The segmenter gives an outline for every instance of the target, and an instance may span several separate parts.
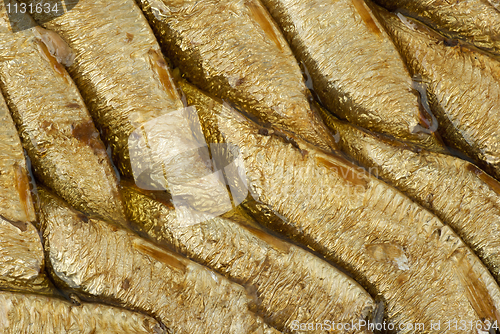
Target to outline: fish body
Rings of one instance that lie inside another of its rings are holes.
[[[344,159],[318,150],[290,134],[282,133],[274,129],[260,127],[232,109],[220,105],[199,114],[207,141],[229,143],[239,148],[246,173],[247,182],[251,196],[244,205],[261,223],[318,252],[348,270],[374,296],[382,297],[385,304],[385,320],[401,333],[414,333],[406,324],[422,323],[426,332],[431,332],[431,323],[454,318],[472,322],[487,320],[491,323],[500,319],[500,289],[484,265],[453,231],[435,216],[396,190],[374,177],[360,170]],[[483,329],[489,325],[486,321],[481,325]],[[475,328],[464,332],[475,333]],[[458,332],[451,329],[447,333]]]
[[[375,303],[367,292],[352,279],[323,260],[296,246],[267,233],[255,225],[248,216],[237,211],[232,213],[231,218],[217,217],[193,226],[184,226],[177,216],[171,203],[153,194],[146,194],[131,186],[126,186],[122,189],[131,221],[135,224],[137,231],[161,246],[171,248],[237,282],[254,290],[255,296],[253,303],[257,313],[262,315],[268,323],[285,332],[303,333],[296,328],[296,323],[322,323],[327,319],[336,323],[349,323],[368,318],[373,315]],[[326,331],[317,329],[306,333],[325,333]]]
[[[298,64],[281,33],[267,11],[258,0],[223,0],[195,1],[142,0],[138,2],[152,25],[169,59],[194,83],[210,93],[247,109],[263,123],[270,123],[295,133],[306,140],[326,150],[335,150],[335,143],[321,119],[310,107],[309,101],[311,97]]]
[[[500,119],[500,63],[482,52],[462,44],[451,43],[444,37],[415,20],[405,17],[401,14],[395,15],[380,8],[379,12],[389,33],[393,38],[413,75],[420,78],[423,88],[426,88],[428,102],[439,123],[440,132],[444,140],[451,146],[466,154],[490,174],[500,180],[500,130],[498,126]]]
[[[401,191],[413,200],[434,213],[444,222],[454,229],[488,267],[496,280],[500,283],[500,183],[471,163],[456,157],[418,149],[409,145],[399,143],[368,132],[344,122],[332,119],[327,122],[340,138],[339,145],[342,151],[368,169],[374,174]]]
[[[76,305],[64,300],[44,296],[4,292],[0,293],[0,309],[2,316],[0,320],[0,332],[7,334],[28,334],[79,333],[86,334],[99,333],[120,334],[124,333],[137,334],[161,334],[165,332],[157,321],[145,315],[110,306],[86,303]]]
[[[438,151],[444,151],[440,140],[434,134],[436,124],[432,124],[432,116],[419,106],[419,95],[412,87],[412,79],[404,63],[391,40],[369,7],[361,0],[324,1],[320,0],[263,0],[270,13],[279,25],[297,58],[307,69],[314,91],[327,109],[341,118],[376,132],[382,133]]]
[[[279,332],[269,327],[257,316],[248,309],[248,295],[244,288],[201,266],[169,251],[164,250],[126,230],[120,229],[97,218],[87,218],[50,193],[42,187],[39,191],[40,202],[39,207],[41,225],[48,264],[52,276],[58,284],[79,292],[82,298],[96,299],[151,315],[160,321],[171,331],[177,333],[258,333],[271,334]]]
[[[118,222],[124,219],[123,205],[117,186],[117,178],[103,144],[77,88],[60,62],[68,64],[72,62],[72,52],[59,36],[38,26],[13,33],[8,31],[9,27],[3,26],[0,42],[0,85],[18,129],[24,147],[32,163],[35,176],[78,209],[90,214],[96,214]],[[4,16],[8,9],[1,3],[0,10]],[[21,19],[32,22],[31,18],[26,15]],[[9,0],[9,4],[18,4]]]
[[[184,106],[170,74],[169,69],[154,35],[144,16],[133,0],[116,1],[98,0],[80,0],[64,15],[56,17],[49,13],[33,14],[36,21],[43,22],[44,27],[58,33],[68,44],[75,54],[75,62],[67,69],[78,86],[96,124],[102,131],[105,142],[111,147],[114,161],[123,176],[133,177],[129,153],[129,137],[131,133],[145,123],[174,110],[182,109]],[[44,1],[53,5],[60,1]],[[38,1],[23,1],[35,5]]]
[[[485,1],[481,0],[455,1],[439,0],[373,0],[378,4],[392,11],[397,11],[403,14],[417,19],[437,30],[447,37],[453,39],[461,39],[479,48],[492,53],[497,56],[500,56],[500,3],[496,0],[489,0]]]
[[[0,289],[15,291],[26,291],[44,293],[51,293],[50,286],[44,274],[44,257],[41,239],[33,223],[36,219],[31,194],[27,168],[24,153],[13,121],[2,95],[0,93]]]

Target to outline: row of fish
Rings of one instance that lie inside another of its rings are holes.
[[[440,34],[406,15],[445,15],[446,10],[426,10],[432,1],[418,1],[424,10],[393,1],[407,10],[392,14],[372,3],[359,0],[326,1],[249,0],[245,1],[79,0],[62,16],[33,12],[38,27],[28,15],[16,15],[19,25],[35,27],[13,33],[4,4],[0,4],[0,86],[8,106],[2,105],[2,181],[1,208],[2,268],[0,280],[7,317],[2,326],[17,322],[14,332],[34,332],[46,316],[31,307],[43,304],[65,319],[53,317],[52,328],[97,331],[109,328],[141,332],[212,333],[264,333],[297,332],[294,323],[381,321],[382,316],[402,333],[413,332],[403,324],[444,322],[452,318],[481,324],[483,331],[500,318],[499,199],[500,183],[471,163],[449,155],[442,141],[465,154],[498,179],[498,73],[493,41],[465,34],[453,26]],[[35,218],[26,163],[14,124],[37,177]],[[233,173],[226,168],[215,178],[211,158],[221,157],[222,165],[233,162]],[[377,174],[384,182],[349,161],[356,161]],[[71,317],[93,318],[90,328]],[[107,153],[111,155],[123,180],[119,180]],[[350,328],[344,332],[370,332],[369,328]],[[338,120],[316,103],[315,99],[343,120]],[[20,307],[32,308],[25,314],[15,314]],[[194,120],[187,107],[196,107]],[[173,75],[168,62],[179,68]],[[21,267],[11,254],[19,254]],[[43,244],[33,224],[42,232]],[[73,303],[61,299],[70,295]],[[21,2],[36,5],[38,0]]]

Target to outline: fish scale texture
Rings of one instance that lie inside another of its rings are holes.
[[[201,116],[202,122],[207,119],[218,124],[218,138],[239,147],[244,162],[248,183],[256,204],[248,203],[247,207],[258,217],[264,209],[279,215],[281,221],[264,219],[260,221],[310,247],[347,269],[361,282],[371,288],[371,292],[383,298],[386,304],[386,319],[396,324],[403,334],[412,332],[405,324],[423,323],[429,331],[431,322],[453,318],[469,321],[480,321],[484,318],[492,321],[500,319],[500,289],[488,270],[451,229],[430,213],[393,188],[373,177],[359,171],[340,158],[323,153],[296,139],[294,143],[282,135],[263,135],[263,130],[232,110],[225,109],[217,115],[205,114]]]
[[[419,75],[428,86],[429,103],[440,123],[440,131],[444,139],[476,161],[481,166],[498,179],[500,175],[500,131],[498,124],[500,117],[500,63],[487,55],[461,44],[453,46],[446,46],[443,37],[425,27],[419,22],[408,19],[406,24],[398,17],[385,11],[381,11],[386,26],[405,59],[410,69],[414,74]]]
[[[407,140],[432,149],[440,150],[440,144],[422,122],[419,107],[418,94],[412,89],[412,79],[392,41],[364,1],[356,0],[326,1],[318,0],[264,0],[263,2],[280,26],[298,59],[306,66],[312,80],[314,90],[324,105],[333,113],[344,119],[374,131],[387,134],[403,140]]]

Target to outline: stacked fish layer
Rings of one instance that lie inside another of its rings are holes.
[[[500,120],[499,14],[498,1],[286,0],[70,0],[6,0],[0,4],[0,329],[6,333],[284,333],[495,333],[500,327],[500,136],[497,128]]]

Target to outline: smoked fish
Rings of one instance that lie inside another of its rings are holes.
[[[159,334],[166,333],[159,323],[149,316],[110,306],[86,303],[76,305],[64,300],[44,296],[4,292],[0,292],[0,331],[5,334],[34,334],[74,333],[89,334],[95,333],[118,334],[126,333],[135,334]]]
[[[392,11],[396,11],[404,15],[412,17],[424,23],[437,30],[450,39],[461,39],[477,47],[494,54],[500,57],[500,2],[497,0],[475,0],[459,1],[437,0],[375,0],[373,1]]]
[[[393,43],[364,0],[341,0],[337,1],[309,0],[263,0],[270,13],[279,25],[297,58],[306,67],[314,91],[321,102],[329,111],[348,121],[376,132],[382,133],[438,151],[444,151],[441,141],[435,134],[437,124],[433,124],[433,117],[420,106],[418,93],[412,87],[412,79],[405,65]]]
[[[498,125],[500,121],[500,63],[478,50],[459,43],[450,44],[448,40],[417,21],[399,14],[392,14],[380,8],[379,13],[387,30],[394,40],[413,75],[421,81],[421,85],[426,92],[429,105],[438,120],[441,135],[448,144],[467,155],[494,177],[500,180],[500,129]]]
[[[500,283],[500,183],[471,163],[453,156],[431,152],[391,140],[356,127],[346,122],[330,119],[327,123],[338,136],[340,149],[354,160],[357,161],[372,173],[398,189],[413,200],[437,215],[440,219],[451,227],[472,249],[489,268],[496,280]]]
[[[32,14],[36,20],[43,22],[44,27],[58,33],[68,44],[75,54],[75,62],[67,69],[78,86],[96,124],[102,131],[104,141],[111,147],[114,161],[121,173],[127,177],[133,177],[129,153],[129,137],[133,131],[145,123],[173,111],[185,107],[172,79],[169,68],[161,52],[157,41],[147,21],[141,11],[133,0],[110,1],[106,0],[80,0],[71,2],[72,9],[63,15],[51,18],[51,13]],[[25,1],[25,3],[36,5],[40,0]],[[55,4],[58,0],[42,0],[46,3]]]
[[[311,95],[306,85],[300,69],[286,41],[268,13],[259,0],[210,0],[204,1],[186,0],[180,1],[158,0],[140,0],[139,3],[156,33],[168,58],[186,75],[189,80],[210,93],[244,107],[262,122],[269,123],[295,133],[300,137],[326,150],[335,150],[335,142],[320,118],[309,106]]]
[[[57,34],[37,26],[14,33],[9,31],[10,27],[8,20],[3,20],[0,35],[0,85],[17,127],[24,147],[31,160],[36,177],[79,210],[120,222],[124,220],[123,204],[118,190],[116,175],[102,142],[77,88],[63,66],[72,64],[73,52]],[[6,2],[1,2],[0,7],[0,14],[6,17]],[[33,22],[30,16],[26,14],[15,19]],[[8,0],[8,4],[14,4],[14,0]]]
[[[314,250],[348,270],[374,296],[382,298],[385,304],[385,319],[389,327],[400,333],[415,333],[408,324],[422,324],[429,333],[432,323],[455,318],[481,324],[483,330],[494,321],[500,320],[500,288],[484,265],[451,229],[432,214],[393,188],[344,159],[317,149],[289,133],[257,125],[236,111],[219,103],[213,102],[204,108],[197,106],[203,129],[208,142],[224,142],[238,147],[243,160],[250,195],[244,205],[262,224]],[[477,333],[475,328],[460,333]],[[447,333],[459,333],[451,328]]]
[[[130,309],[148,314],[160,321],[173,333],[251,333],[278,334],[278,331],[267,326],[262,319],[249,310],[249,295],[243,287],[226,279],[202,266],[173,253],[162,249],[132,233],[114,226],[97,218],[86,217],[43,188],[39,188],[39,210],[44,243],[49,270],[56,283],[81,293],[81,299],[105,301]]]
[[[217,217],[193,226],[184,227],[179,219],[169,199],[153,193],[149,194],[127,184],[122,189],[129,217],[139,233],[161,246],[170,248],[181,253],[244,286],[252,287],[257,297],[253,302],[258,313],[277,329],[287,333],[303,333],[295,328],[300,323],[322,323],[325,319],[337,323],[349,323],[368,318],[373,315],[375,303],[367,292],[352,279],[323,260],[296,246],[267,233],[257,226],[247,214],[242,214],[241,209],[231,212],[229,217]],[[320,330],[314,331],[309,330],[305,333],[326,333]],[[356,331],[344,331],[351,334]]]
[[[25,158],[18,134],[2,94],[0,94],[0,290],[27,291],[43,293],[51,293],[50,285],[44,274],[44,257],[41,239],[33,223],[36,219],[30,189],[30,185]]]

